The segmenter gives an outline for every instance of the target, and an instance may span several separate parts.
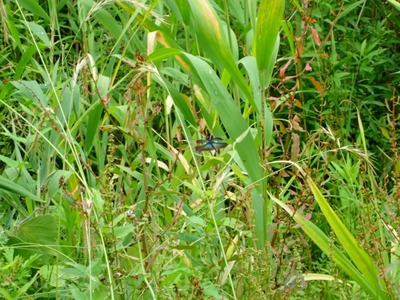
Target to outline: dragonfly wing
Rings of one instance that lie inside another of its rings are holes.
[[[215,150],[225,148],[228,144],[223,142],[219,142],[217,143],[213,143],[212,145],[214,149]]]
[[[195,148],[196,151],[210,151],[214,150],[216,151],[220,149],[225,148],[228,144],[224,142],[223,143],[223,139],[219,137],[215,138],[205,139],[201,139],[196,141],[197,145]]]
[[[207,143],[205,144],[196,146],[195,149],[197,151],[208,151],[215,150],[214,146],[212,145],[214,144]]]

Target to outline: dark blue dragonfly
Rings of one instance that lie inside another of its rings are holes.
[[[225,148],[228,144],[225,142],[224,142],[222,138],[216,137],[218,138],[214,138],[202,139],[196,141],[197,145],[196,147],[195,145],[195,151],[210,151],[214,150],[218,152],[221,149]]]

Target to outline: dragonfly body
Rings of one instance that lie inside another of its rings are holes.
[[[196,151],[210,151],[214,150],[217,151],[220,149],[225,148],[228,144],[225,142],[224,142],[222,138],[217,137],[217,138],[202,139],[196,141],[197,145],[195,148]]]

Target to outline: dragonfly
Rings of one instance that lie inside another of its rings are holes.
[[[200,151],[198,152],[205,151],[210,151],[214,150],[217,152],[221,149],[225,148],[228,144],[225,142],[224,142],[222,138],[216,137],[217,138],[213,138],[201,139],[196,141],[197,145],[195,147],[195,151]]]

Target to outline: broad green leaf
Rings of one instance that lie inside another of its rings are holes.
[[[185,120],[194,126],[197,126],[193,114],[189,105],[185,99],[177,89],[171,84],[167,81],[165,80],[161,80],[157,79],[158,82],[162,83],[167,90],[168,92],[171,96],[176,107],[181,111],[184,116]]]
[[[48,190],[47,197],[52,198],[57,192],[61,192],[62,194],[62,190],[60,188],[60,183],[63,182],[67,182],[72,174],[74,174],[70,171],[62,170],[57,170],[49,176],[48,180],[49,180],[48,186]]]
[[[346,256],[333,244],[329,237],[324,234],[317,226],[297,212],[288,207],[287,205],[270,194],[269,195],[271,200],[272,200],[284,209],[301,227],[304,231],[328,257],[332,257],[332,259],[349,277],[355,281],[374,299],[389,299],[385,294],[385,292],[378,283],[379,281],[379,277],[375,277],[375,282],[370,282],[364,273],[360,272]]]
[[[35,81],[27,81],[21,80],[19,81],[13,81],[12,83],[21,94],[34,102],[37,106],[42,107],[46,107],[47,105],[47,99],[45,95],[42,90],[41,86]]]
[[[261,107],[261,103],[263,98],[260,85],[260,81],[258,69],[256,59],[254,56],[246,56],[239,61],[240,64],[242,64],[246,71],[252,88],[255,102]]]
[[[385,287],[384,281],[380,279],[379,270],[372,259],[365,250],[360,247],[357,241],[350,232],[337,215],[323,196],[321,192],[312,180],[308,177],[307,181],[312,191],[317,202],[329,224],[354,264],[356,265],[370,285],[377,292],[381,290],[381,287]]]
[[[101,116],[104,110],[102,105],[94,105],[93,109],[89,113],[87,117],[87,127],[85,143],[85,151],[89,152],[92,147],[94,142],[95,142],[95,138],[98,134],[98,128],[101,121]],[[110,78],[106,76],[100,74],[98,79],[96,83],[98,91],[100,95],[99,95],[103,100],[103,97],[107,97],[107,93],[110,87]],[[98,97],[93,97],[96,99]],[[73,103],[72,101],[69,102]]]
[[[98,22],[107,30],[108,30],[115,39],[119,38],[122,31],[122,27],[115,17],[106,10],[102,5],[98,5],[95,1],[89,0],[83,0],[79,2],[82,6],[83,10],[82,9],[81,15],[82,21],[86,22],[88,17],[92,17]],[[89,16],[89,12],[92,14]]]
[[[393,5],[396,9],[400,11],[400,2],[393,0],[388,0],[389,3]]]
[[[278,42],[277,38],[284,12],[285,0],[262,0],[259,7],[257,18],[257,23],[256,34],[254,35],[255,51],[255,55],[257,59],[258,68],[262,72],[272,68],[271,61],[276,43]]]
[[[101,194],[98,190],[94,189],[91,189],[91,194],[93,195],[91,201],[92,199],[97,214],[101,214],[103,213],[103,209],[105,200],[103,198]]]
[[[7,300],[13,300],[14,298],[7,290],[0,287],[0,295],[3,296],[4,299]],[[32,277],[35,278],[36,280],[36,277]]]
[[[255,231],[258,238],[258,247],[264,247],[266,239],[266,211],[264,199],[261,197],[262,185],[262,170],[257,148],[254,140],[249,131],[243,138],[243,134],[248,130],[248,125],[242,116],[238,107],[212,68],[202,60],[189,54],[185,54],[192,63],[199,79],[200,79],[212,101],[212,103],[216,109],[221,120],[232,141],[236,142],[238,138],[242,139],[235,144],[235,149],[239,155],[242,164],[247,172],[250,179],[249,184],[255,184],[255,189],[252,194],[254,213],[255,211],[256,226]]]
[[[189,26],[190,22],[190,18],[191,16],[190,11],[189,4],[187,0],[165,0],[164,2],[168,5],[171,10],[176,18],[187,26]]]
[[[238,138],[248,129],[248,125],[242,116],[238,107],[212,68],[202,60],[189,54],[185,54],[191,61],[198,77],[202,82],[208,93],[211,99],[213,104],[217,110],[220,118],[230,137],[234,141]],[[257,148],[251,135],[247,134],[242,141],[236,144],[236,148],[249,176],[253,182],[259,181],[262,175]]]
[[[35,45],[31,45],[31,46],[24,50],[23,54],[16,67],[16,68],[13,80],[19,80],[22,76],[23,73],[26,72],[26,67],[27,65],[30,61],[32,57],[36,54],[37,50],[36,46]]]
[[[50,22],[50,18],[46,12],[41,6],[38,1],[34,0],[18,0],[17,3],[27,10],[31,12],[34,16],[39,17],[47,21],[48,22]]]
[[[269,107],[265,103],[264,98],[262,92],[257,64],[255,56],[247,56],[240,60],[240,62],[245,68],[249,77],[255,101],[259,107],[263,108],[264,114],[264,133],[265,147],[269,147],[272,140],[273,123],[272,114]],[[272,72],[272,67],[270,75],[269,73],[269,78],[271,78]],[[275,61],[276,57],[275,55],[274,59]]]
[[[6,178],[2,176],[0,176],[0,189],[5,190],[12,193],[26,197],[35,201],[43,202],[36,195],[32,193],[27,189],[19,184],[13,182]]]
[[[249,89],[248,85],[240,72],[234,59],[233,52],[230,45],[227,32],[230,31],[226,24],[223,24],[218,17],[215,11],[209,2],[204,0],[190,0],[189,2],[191,7],[197,38],[201,48],[221,70],[226,69],[233,81],[237,84],[253,106],[256,111],[260,112],[260,107],[254,102],[254,98]]]
[[[37,37],[49,48],[51,47],[51,43],[44,28],[40,25],[33,22],[26,22],[26,24],[30,29],[32,31],[33,35]]]
[[[54,217],[50,215],[41,215],[43,216],[34,217],[29,219],[21,224],[15,232],[15,236],[19,238],[22,241],[29,243],[37,243],[45,245],[54,245],[57,239],[58,235],[58,229],[57,224]]]
[[[59,235],[59,229],[55,218],[51,215],[42,215],[35,217],[31,217],[16,228],[12,234],[8,242],[10,246],[14,247],[17,254],[29,259],[33,255],[40,254],[42,262],[46,263],[59,253],[59,246],[57,243]]]

